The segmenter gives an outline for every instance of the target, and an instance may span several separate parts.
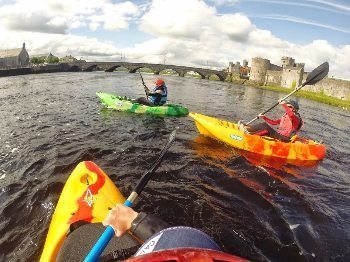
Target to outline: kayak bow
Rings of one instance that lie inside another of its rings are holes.
[[[103,221],[107,215],[110,209],[119,203],[124,203],[125,199],[119,190],[106,174],[94,163],[90,161],[85,161],[78,164],[68,179],[64,187],[52,218],[40,261],[55,261],[57,254],[61,247],[72,224],[79,221],[83,221],[89,223],[98,223]]]

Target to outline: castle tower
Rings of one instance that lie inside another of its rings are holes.
[[[258,57],[256,57],[252,59],[251,71],[250,72],[250,77],[249,79],[260,83],[264,83],[265,81],[266,74],[267,70],[269,70],[271,63],[270,65],[270,60]]]
[[[243,61],[243,67],[247,67],[248,66],[248,62],[245,58]]]
[[[281,58],[282,68],[289,67],[294,67],[295,63],[295,59],[294,59],[291,57],[290,57],[285,56]]]
[[[228,72],[230,73],[234,72],[234,66],[233,62],[229,62]]]

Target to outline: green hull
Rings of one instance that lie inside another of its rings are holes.
[[[136,113],[140,113],[157,115],[176,116],[185,116],[189,114],[188,109],[182,106],[178,105],[167,104],[163,106],[148,106],[133,102],[133,100],[129,98],[100,92],[97,92],[96,95],[100,98],[101,102],[107,106],[107,107],[112,108],[116,110],[121,111]]]

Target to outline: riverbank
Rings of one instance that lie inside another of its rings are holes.
[[[350,110],[350,100],[346,100],[333,97],[325,95],[323,92],[315,92],[303,90],[302,89],[292,95],[294,96],[301,97],[305,98],[330,105],[339,107],[345,110]],[[294,90],[289,88],[285,88],[278,86],[260,85],[257,83],[249,80],[241,79],[231,79],[231,82],[229,78],[225,81],[228,81],[236,84],[247,85],[258,88],[263,89],[275,91],[288,94],[289,93],[290,93]]]
[[[343,108],[345,110],[350,110],[350,101],[348,100],[344,100],[328,96],[322,93],[311,92],[311,91],[300,90],[293,94],[293,95],[298,97],[302,97],[319,102],[339,107]],[[281,92],[284,93],[290,93],[294,90],[292,89],[287,88],[272,86],[256,86],[259,88],[264,89]]]

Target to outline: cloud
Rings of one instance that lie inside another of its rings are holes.
[[[234,5],[240,2],[240,0],[209,0],[206,2],[213,3],[215,5],[221,6],[222,5]]]
[[[215,8],[206,5],[203,1],[197,0],[179,0],[175,1],[171,0],[154,0],[148,12],[141,18],[140,29],[145,32],[157,36],[163,36],[187,38],[199,39],[202,31],[206,29],[211,22],[211,20],[216,12]]]
[[[107,0],[94,1],[90,0],[77,0],[73,1],[65,0],[33,0],[29,1],[25,0],[17,0],[14,4],[10,4],[0,7],[0,23],[4,25],[7,29],[19,31],[24,31],[48,33],[63,34],[68,33],[68,30],[81,27],[89,26],[93,31],[102,26],[104,29],[113,31],[127,28],[131,19],[139,13],[138,7],[130,1],[118,3],[114,4]]]
[[[345,33],[350,34],[350,29],[338,27],[326,24],[325,24],[310,20],[297,17],[290,16],[284,15],[276,15],[270,14],[272,15],[261,15],[257,16],[255,15],[249,17],[254,17],[258,18],[269,19],[285,21],[288,21],[303,24],[311,25],[336,31],[342,32]]]
[[[1,16],[9,6],[0,7],[0,36],[0,45],[2,49],[21,47],[24,39],[30,55],[52,53],[58,56],[72,55],[93,61],[120,61],[120,54],[126,57],[127,62],[137,62],[163,63],[165,58],[167,64],[201,67],[210,67],[220,69],[227,67],[229,62],[241,61],[246,58],[250,64],[252,58],[258,56],[269,59],[273,64],[281,65],[281,56],[292,56],[299,62],[306,63],[306,70],[311,70],[324,61],[330,61],[330,75],[350,79],[350,72],[346,69],[350,68],[350,60],[345,58],[350,57],[350,45],[334,46],[325,40],[319,39],[305,45],[295,44],[279,38],[270,31],[259,28],[245,15],[241,13],[219,14],[215,7],[211,6],[200,0],[155,0],[148,4],[143,4],[142,8],[129,1],[115,4],[106,0],[97,1],[87,0],[70,1],[66,0],[57,1],[35,0],[35,4],[41,3],[41,7],[35,6],[31,9],[29,0],[26,9],[13,10],[12,5],[9,13],[14,15],[10,20]],[[111,41],[102,41],[95,37],[93,32],[89,30],[90,36],[76,36],[69,31],[73,28],[87,27],[91,30],[119,30],[128,27],[131,22],[138,26],[139,31],[132,30],[124,32],[140,33],[148,35],[147,39],[126,48],[121,48]],[[19,31],[19,25],[4,22],[23,20],[26,14],[29,18],[32,14],[42,14],[36,16],[37,22],[33,20],[20,28],[27,26],[26,30]],[[19,0],[15,4],[25,5],[27,1]],[[31,31],[30,26],[35,25],[36,31]]]
[[[333,3],[324,3],[320,1],[305,0],[303,1],[308,1],[312,3],[298,2],[281,1],[273,0],[244,0],[247,2],[267,3],[271,4],[280,5],[298,6],[302,7],[306,7],[308,8],[321,10],[343,14],[349,14],[349,10],[346,9],[350,7],[344,6],[339,5],[341,6],[334,8],[336,7],[331,4]],[[317,3],[320,4],[325,4],[326,6],[321,5],[317,5]]]
[[[22,46],[21,42],[25,41],[30,56],[37,54],[49,54],[50,52],[60,57],[70,54],[77,57],[85,56],[99,56],[100,58],[108,56],[117,56],[120,54],[118,49],[112,43],[105,41],[101,41],[96,38],[66,34],[54,34],[34,32],[23,32],[19,34],[15,31],[9,31],[5,28],[0,26],[0,35],[6,36],[0,38],[0,46],[5,49],[12,48],[19,48]]]
[[[245,42],[249,39],[249,35],[254,29],[254,28],[250,20],[245,16],[241,14],[238,13],[234,14],[230,14],[219,16],[215,16],[212,21],[215,21],[215,25],[218,29],[218,32],[220,32],[224,34],[230,39],[233,41],[241,42]]]
[[[348,12],[349,14],[350,10],[350,6],[348,5],[336,3],[328,0],[327,1],[321,0],[306,0],[306,1],[318,4],[322,4],[328,6],[344,11]]]

